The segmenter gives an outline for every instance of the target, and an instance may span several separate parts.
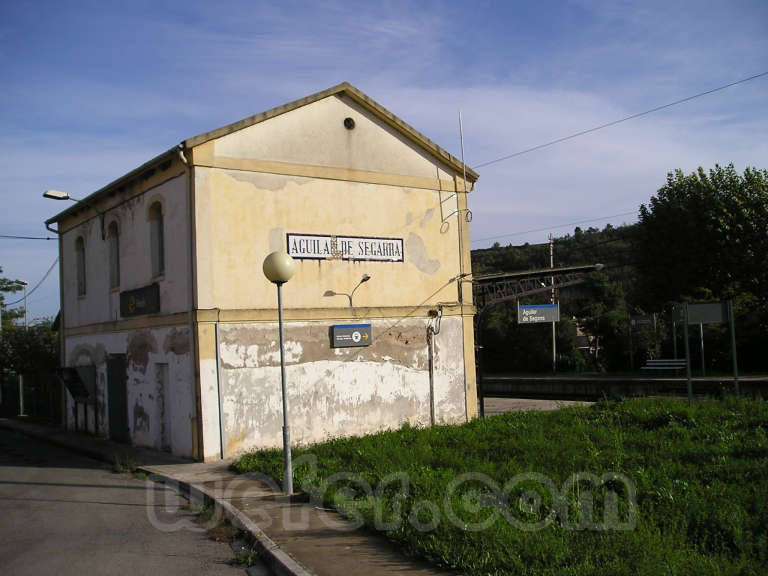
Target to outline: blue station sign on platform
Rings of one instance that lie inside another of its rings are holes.
[[[371,345],[373,340],[372,337],[371,324],[350,324],[346,325],[333,325],[331,330],[332,348],[353,347],[362,347]]]
[[[560,317],[559,304],[526,305],[518,305],[518,323],[522,324],[537,323],[546,323],[559,322]]]

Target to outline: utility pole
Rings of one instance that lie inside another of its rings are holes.
[[[19,403],[19,416],[26,416],[24,404],[24,375],[23,372],[18,375]],[[24,319],[25,331],[29,330],[28,329],[27,298],[27,289],[28,283],[24,281],[16,281],[23,286],[24,294]]]
[[[554,375],[556,372],[556,324],[553,320],[552,325],[552,371]],[[551,232],[549,236],[550,268],[554,269],[553,243],[553,236]],[[551,278],[551,303],[555,305],[555,298],[554,275]]]
[[[24,289],[23,287],[24,293],[24,318],[25,330],[29,329],[28,328],[28,324],[27,303],[27,282],[22,282]]]

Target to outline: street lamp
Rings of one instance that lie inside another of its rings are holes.
[[[105,240],[104,219],[104,213],[99,210],[89,203],[83,200],[72,197],[66,192],[53,189],[48,189],[43,194],[44,198],[56,200],[69,200],[83,205],[95,211],[100,216],[101,232],[102,240]]]
[[[43,195],[45,198],[57,200],[67,200],[80,201],[71,197],[68,193],[61,191],[52,189],[44,191]]]
[[[353,307],[353,296],[356,290],[364,283],[370,280],[371,276],[366,273],[362,277],[350,294],[344,293],[329,290],[325,291],[323,295],[324,297],[328,297],[342,295],[347,296],[349,303],[350,308]]]
[[[293,493],[290,436],[290,430],[288,418],[288,400],[286,382],[284,351],[284,340],[282,298],[281,288],[293,275],[295,271],[295,262],[291,256],[283,251],[276,251],[269,254],[263,262],[263,271],[266,278],[277,286],[280,358],[281,368],[281,380],[283,411],[283,438],[284,460],[284,477],[283,488],[285,493],[289,495]]]

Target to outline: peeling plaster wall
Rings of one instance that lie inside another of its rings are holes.
[[[95,334],[86,336],[69,336],[66,341],[66,366],[94,366],[97,374],[97,390],[100,436],[107,436],[109,428],[109,398],[107,380],[107,359],[110,354],[126,354],[127,366],[127,416],[132,444],[162,449],[169,446],[174,454],[191,457],[193,448],[192,427],[191,422],[197,413],[191,366],[189,329],[185,326],[178,327]],[[73,399],[67,392],[67,427],[72,430],[75,424]],[[165,412],[171,413],[170,430],[163,430]],[[163,385],[159,365],[167,365],[167,381]],[[93,431],[93,419],[89,423]]]
[[[373,343],[370,347],[331,349],[329,329],[333,322],[289,322],[284,329],[292,441],[296,445],[317,442],[334,436],[363,434],[400,426],[406,422],[416,425],[429,425],[429,384],[426,318],[411,318],[395,324],[398,320],[377,320],[372,322]],[[279,357],[278,328],[275,323],[219,324],[219,358],[225,456],[230,457],[251,448],[277,447],[282,445],[282,406]],[[435,411],[438,422],[453,423],[466,421],[463,354],[463,340],[460,317],[445,317],[436,339],[435,378]]]
[[[216,346],[216,323],[197,323],[197,337],[199,352],[199,374],[201,395],[200,400],[200,405],[202,424],[202,456],[205,461],[221,458],[221,441],[219,413],[219,382]]]

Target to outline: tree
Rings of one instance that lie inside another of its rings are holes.
[[[740,367],[749,370],[764,370],[766,364],[764,350],[768,343],[768,267],[764,264],[768,251],[768,171],[748,168],[740,176],[731,164],[725,168],[717,166],[707,174],[702,168],[687,176],[681,170],[668,174],[667,182],[649,202],[641,207],[637,231],[633,238],[633,253],[638,271],[635,300],[652,310],[663,310],[671,302],[724,300],[733,298],[736,320]],[[716,351],[728,349],[724,327],[720,335],[722,342],[711,347]],[[713,359],[718,365],[727,366],[727,357]]]
[[[58,364],[58,339],[57,332],[52,329],[52,323],[51,319],[45,319],[26,328],[22,326],[12,326],[4,328],[0,348],[0,367],[20,373],[47,372],[56,368]]]
[[[2,326],[0,326],[1,331],[15,319],[23,316],[23,312],[21,309],[9,310],[5,310],[5,303],[6,293],[12,294],[23,290],[23,284],[18,280],[13,280],[0,276],[0,312],[2,315]],[[0,266],[0,274],[2,274],[2,269]]]
[[[584,326],[589,333],[600,338],[601,350],[601,366],[615,371],[626,370],[629,364],[627,357],[629,348],[628,331],[629,308],[626,302],[624,289],[621,282],[610,279],[606,273],[595,272],[588,275],[585,286],[591,295],[578,312]]]
[[[0,277],[0,307],[2,307],[2,326],[0,334],[0,374],[7,369],[20,373],[44,372],[54,369],[58,364],[58,343],[57,332],[52,329],[52,320],[44,319],[26,328],[13,323],[14,319],[23,317],[23,309],[5,310],[5,299],[6,293],[16,293],[23,289],[23,285],[19,281]]]
[[[633,243],[634,258],[639,274],[638,298],[656,309],[673,300],[693,300],[707,294],[716,299],[727,298],[742,292],[752,293],[764,304],[768,299],[768,268],[763,264],[768,250],[768,171],[749,168],[740,176],[731,164],[725,168],[717,165],[707,174],[702,168],[688,176],[679,170],[668,174],[667,182],[648,203],[640,207],[640,219]]]

